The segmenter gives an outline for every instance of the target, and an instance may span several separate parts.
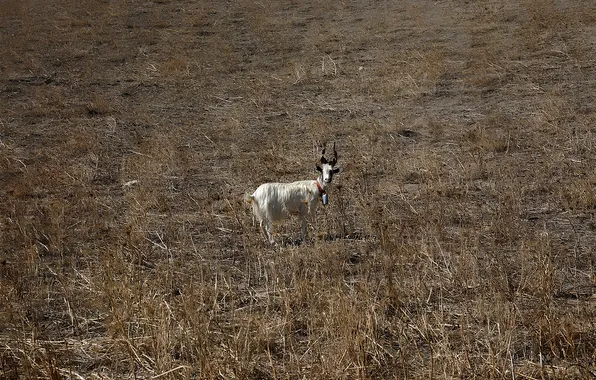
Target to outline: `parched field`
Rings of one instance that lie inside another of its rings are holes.
[[[596,3],[590,0],[292,1],[136,0],[130,1],[0,0],[0,379],[427,379],[431,378],[594,379],[596,372]],[[328,206],[320,207],[306,242],[298,243],[300,224],[294,219],[276,228],[277,246],[267,244],[242,197],[263,182],[313,179],[322,143],[336,142],[342,172],[335,177]]]

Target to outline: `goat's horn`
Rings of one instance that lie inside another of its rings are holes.
[[[321,164],[326,164],[327,162],[326,158],[325,157],[326,148],[326,144],[325,142],[322,144],[323,148],[321,154],[321,158],[320,160]]]
[[[335,165],[337,161],[337,153],[335,147],[335,143],[334,141],[333,148],[333,156],[330,161],[329,161],[331,165]]]

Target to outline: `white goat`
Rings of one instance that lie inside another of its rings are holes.
[[[325,157],[325,149],[323,149],[320,161],[322,166],[317,165],[316,169],[321,173],[316,180],[305,180],[288,183],[267,183],[260,185],[252,194],[246,194],[245,199],[248,203],[252,203],[253,213],[259,222],[260,226],[269,242],[275,244],[272,232],[272,223],[282,221],[292,215],[299,215],[302,224],[301,235],[302,241],[306,239],[307,225],[307,218],[312,224],[320,197],[325,205],[327,201],[326,191],[328,186],[331,182],[334,174],[338,173],[339,169],[334,167],[337,161],[337,155],[334,143],[333,148],[333,158],[328,161]]]

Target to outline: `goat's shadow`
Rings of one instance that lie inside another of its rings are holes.
[[[371,239],[371,236],[360,232],[352,232],[354,233],[341,234],[343,233],[327,234],[320,235],[315,239],[317,240],[326,242],[330,242],[343,240],[348,241],[356,241],[367,240]],[[305,244],[314,243],[314,239],[312,238],[305,241],[301,238],[292,238],[288,236],[281,236],[278,243],[282,247],[297,247],[301,246]]]
[[[370,240],[373,236],[357,231],[350,233],[340,233],[328,234],[322,235],[321,239],[328,242],[333,241],[345,240],[348,241],[353,241]]]
[[[281,237],[278,244],[283,247],[297,247],[302,245],[306,242],[301,238],[300,238]],[[308,239],[305,241],[308,242]]]

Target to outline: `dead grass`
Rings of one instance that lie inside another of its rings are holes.
[[[0,6],[0,42],[5,49],[0,69],[0,193],[2,197],[0,273],[0,377],[53,379],[330,378],[589,378],[596,375],[596,336],[594,250],[596,245],[594,148],[595,8],[588,0],[568,4],[547,0],[515,2],[320,3],[262,2],[253,4],[162,0],[136,3],[3,2]],[[254,224],[241,196],[263,182],[314,178],[317,149],[323,141],[337,141],[342,169],[325,208],[320,208],[308,242],[296,245],[299,225],[295,219],[278,228],[279,247],[269,247]]]

